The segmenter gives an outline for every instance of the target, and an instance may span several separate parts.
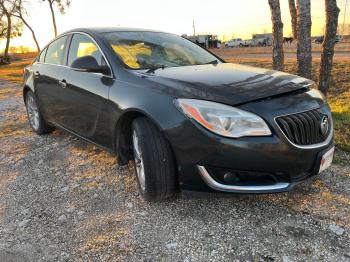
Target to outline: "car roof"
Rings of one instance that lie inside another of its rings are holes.
[[[122,27],[90,27],[86,28],[78,28],[70,30],[64,33],[77,32],[84,32],[92,34],[98,34],[110,32],[162,32],[160,31],[155,30],[138,28]]]

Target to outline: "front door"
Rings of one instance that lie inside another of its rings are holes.
[[[64,90],[61,95],[65,110],[61,117],[62,121],[62,126],[70,130],[83,137],[106,147],[111,147],[110,120],[110,115],[109,110],[111,105],[108,99],[109,90],[115,80],[109,75],[77,71],[70,67],[75,60],[83,56],[92,56],[97,60],[100,65],[106,65],[105,59],[98,47],[89,35],[77,33],[72,37],[68,53],[67,66],[64,75],[60,81],[65,84]]]

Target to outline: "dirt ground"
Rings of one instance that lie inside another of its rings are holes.
[[[47,136],[37,136],[29,128],[21,95],[20,85],[0,80],[0,261],[227,261],[350,261],[350,168],[348,164],[336,165],[318,176],[295,187],[293,191],[279,194],[224,197],[220,195],[207,196],[181,195],[174,199],[156,203],[145,203],[138,194],[132,167],[120,167],[113,156],[64,132],[58,130]],[[350,160],[350,154],[338,152],[345,159]]]

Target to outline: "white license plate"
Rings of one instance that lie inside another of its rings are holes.
[[[333,147],[322,156],[320,166],[319,173],[323,172],[325,170],[331,166],[334,154],[335,147]]]

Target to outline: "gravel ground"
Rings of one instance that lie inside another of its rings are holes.
[[[350,165],[333,165],[331,169],[317,177],[298,186],[290,193],[252,196],[197,196],[181,195],[174,199],[156,203],[146,203],[139,197],[132,167],[118,167],[114,156],[61,131],[56,131],[50,135],[40,137],[34,134],[28,126],[19,86],[0,80],[0,261],[306,261],[350,261]],[[343,154],[344,158],[350,159],[349,155]]]

